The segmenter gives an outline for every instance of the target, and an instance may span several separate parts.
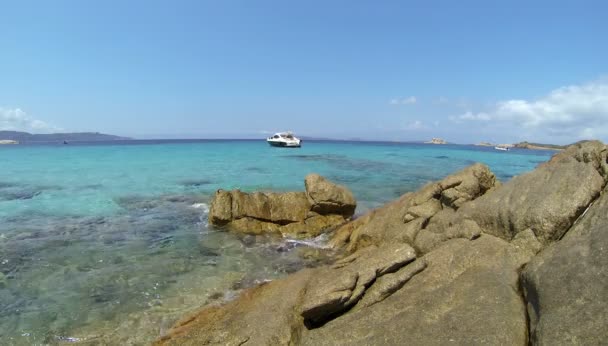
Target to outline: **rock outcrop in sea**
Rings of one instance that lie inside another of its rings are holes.
[[[448,142],[441,138],[433,138],[429,141],[423,143],[432,144],[448,144],[446,143]]]
[[[477,344],[514,345],[603,344],[608,339],[608,201],[606,186],[608,179],[607,149],[604,144],[594,141],[571,146],[531,172],[500,184],[487,166],[477,164],[422,188],[340,227],[333,234],[331,245],[346,252],[344,257],[327,266],[302,270],[283,279],[263,284],[245,291],[240,297],[221,306],[205,307],[177,322],[171,330],[156,342],[160,345],[418,345],[473,345]]]
[[[335,184],[317,174],[309,174],[305,179],[305,192],[266,193],[258,192],[249,194],[236,190],[229,191],[221,190],[217,191],[212,201],[209,213],[209,221],[211,225],[222,227],[235,232],[250,234],[275,233],[300,237],[314,237],[327,230],[345,223],[354,213],[356,206],[356,201],[351,191],[343,186]]]

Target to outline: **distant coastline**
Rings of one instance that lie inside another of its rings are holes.
[[[131,138],[99,133],[100,132],[89,132],[67,133],[37,134],[32,134],[27,132],[15,131],[0,131],[0,141],[11,142],[24,143],[47,142],[54,142],[87,141],[105,141],[126,140],[130,140]]]
[[[497,146],[522,149],[541,150],[562,150],[570,145],[561,145],[549,144],[535,143],[524,141],[519,143],[509,144],[494,144],[490,142],[481,142],[474,145],[479,146],[485,146],[492,147]],[[572,143],[575,144],[580,143],[585,141],[580,141],[582,142]]]
[[[526,149],[541,150],[561,150],[565,149],[568,145],[559,145],[549,144],[533,143],[525,141],[518,143],[514,144],[515,149],[516,148]],[[573,143],[575,144],[579,143],[578,141],[577,143]]]

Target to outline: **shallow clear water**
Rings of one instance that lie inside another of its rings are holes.
[[[269,190],[302,190],[305,174],[316,172],[349,187],[359,201],[358,214],[476,162],[487,163],[502,181],[530,170],[550,157],[551,152],[523,150],[500,152],[486,147],[385,143],[335,142],[306,142],[301,149],[272,148],[262,141],[200,141],[146,142],[132,141],[116,143],[0,146],[0,339],[3,344],[56,344],[84,340],[102,343],[142,344],[156,337],[184,312],[203,304],[228,298],[240,289],[261,281],[277,278],[305,266],[314,266],[331,252],[284,239],[241,237],[208,229],[206,219],[210,197],[216,189]]]

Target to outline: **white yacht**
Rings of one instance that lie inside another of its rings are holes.
[[[279,147],[287,147],[296,148],[300,147],[302,142],[299,138],[295,137],[292,132],[288,131],[289,132],[281,132],[277,133],[272,136],[267,138],[267,142],[272,146]]]
[[[509,151],[509,147],[498,145],[499,146],[495,146],[494,149],[502,151]]]

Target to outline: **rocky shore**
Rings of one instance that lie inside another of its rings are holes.
[[[606,186],[608,179],[607,147],[599,142],[591,141],[570,146],[533,171],[501,184],[486,165],[475,164],[438,182],[431,183],[384,206],[332,230],[331,246],[344,252],[344,256],[330,265],[299,271],[287,277],[248,289],[237,298],[222,305],[205,307],[179,321],[154,344],[161,345],[406,345],[483,344],[519,345],[602,344],[608,340],[608,201]],[[307,184],[307,192],[296,195],[243,195],[239,192],[217,192],[209,221],[228,230],[241,230],[239,220],[252,219],[264,225],[253,229],[283,233],[288,231],[281,228],[293,224],[304,230],[307,220],[318,216],[337,215],[345,222],[352,214],[350,209],[335,209],[335,198],[315,199]],[[336,191],[325,180],[321,192]],[[298,218],[274,217],[288,212],[298,214]],[[256,213],[243,210],[255,206]],[[349,195],[341,186],[342,198]],[[329,209],[320,209],[319,205],[331,205]]]
[[[325,231],[345,223],[354,214],[356,203],[353,193],[343,186],[337,185],[316,174],[309,174],[305,179],[305,192],[267,193],[258,192],[250,194],[236,190],[230,191],[218,190],[213,199],[209,213],[209,221],[211,225],[239,233],[255,235],[271,233],[297,237],[314,237]]]

